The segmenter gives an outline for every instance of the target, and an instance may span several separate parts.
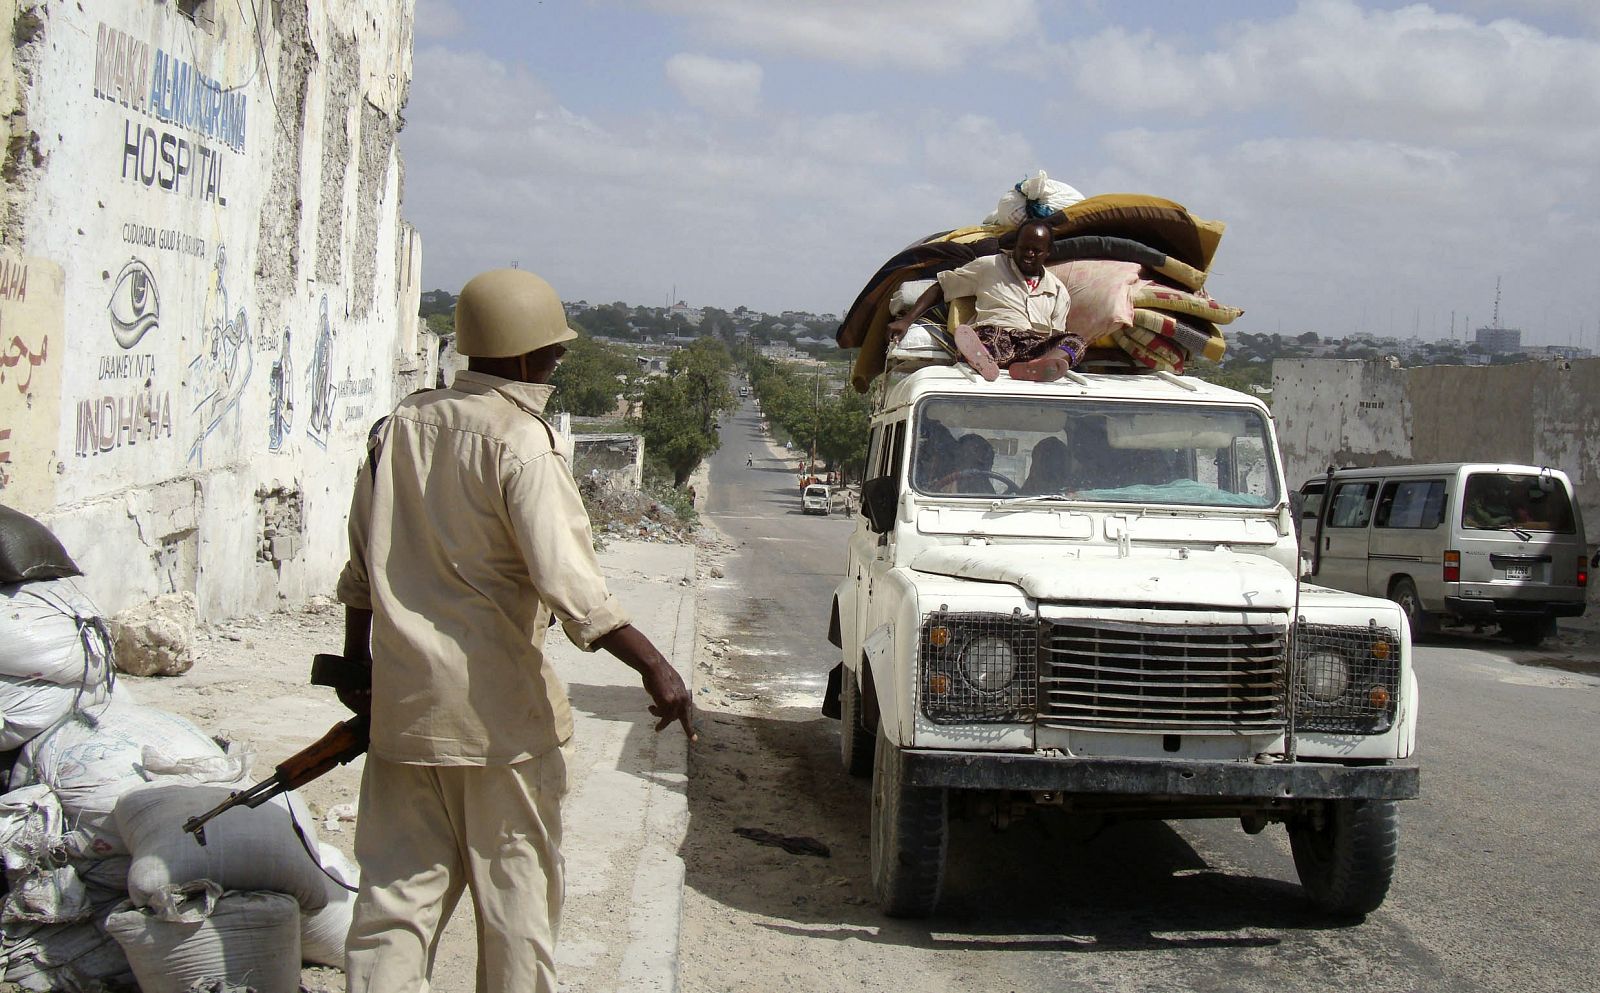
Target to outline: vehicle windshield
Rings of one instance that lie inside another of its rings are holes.
[[[1275,506],[1281,491],[1269,446],[1266,420],[1255,408],[1031,398],[933,396],[920,405],[915,433],[912,484],[921,493],[979,497],[1054,497],[1094,502],[1256,508]]]
[[[817,498],[824,498],[828,496],[828,488],[825,486],[808,486],[804,492],[804,497]]]
[[[1467,479],[1462,502],[1462,526],[1467,529],[1542,532],[1570,534],[1575,532],[1575,522],[1567,492],[1558,478],[1547,475],[1485,472],[1471,474]]]

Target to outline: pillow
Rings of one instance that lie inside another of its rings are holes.
[[[1154,308],[1206,318],[1216,324],[1229,324],[1245,312],[1241,309],[1224,306],[1205,294],[1185,291],[1162,286],[1146,281],[1142,281],[1131,290],[1131,299],[1134,307]]]
[[[1129,292],[1138,280],[1141,267],[1137,262],[1085,259],[1050,265],[1049,270],[1066,285],[1071,300],[1067,316],[1067,330],[1088,342],[1093,342],[1133,323],[1133,307]]]

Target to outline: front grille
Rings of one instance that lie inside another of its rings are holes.
[[[934,723],[1014,723],[1032,720],[1037,683],[1038,625],[1033,615],[968,612],[930,611],[921,628],[919,649],[921,710]]]
[[[1369,734],[1382,733],[1392,726],[1398,695],[1400,641],[1396,630],[1384,627],[1348,627],[1299,623],[1295,635],[1295,726],[1298,731]]]
[[[1170,733],[1243,732],[1257,733],[1281,730],[1285,722],[1284,628],[1268,624],[1168,624],[1086,619],[1045,624],[1041,657],[1039,723],[1065,729]]]

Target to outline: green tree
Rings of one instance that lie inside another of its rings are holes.
[[[629,378],[636,373],[636,363],[625,355],[591,339],[581,336],[569,343],[567,352],[551,380],[555,390],[550,402],[551,411],[566,411],[578,416],[601,416],[611,413],[616,406],[618,395],[627,391]]]
[[[721,446],[716,424],[719,415],[735,405],[728,381],[733,362],[725,347],[716,339],[702,339],[673,353],[666,376],[650,380],[644,388],[638,425],[645,441],[646,458],[669,471],[675,486],[683,486],[703,458]]]

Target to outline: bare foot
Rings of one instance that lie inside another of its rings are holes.
[[[1070,367],[1065,357],[1054,352],[1023,362],[1014,363],[1007,368],[1012,379],[1031,382],[1050,382],[1063,377]]]
[[[999,368],[972,328],[965,324],[957,326],[953,334],[958,350],[963,358],[989,383],[998,379]]]

